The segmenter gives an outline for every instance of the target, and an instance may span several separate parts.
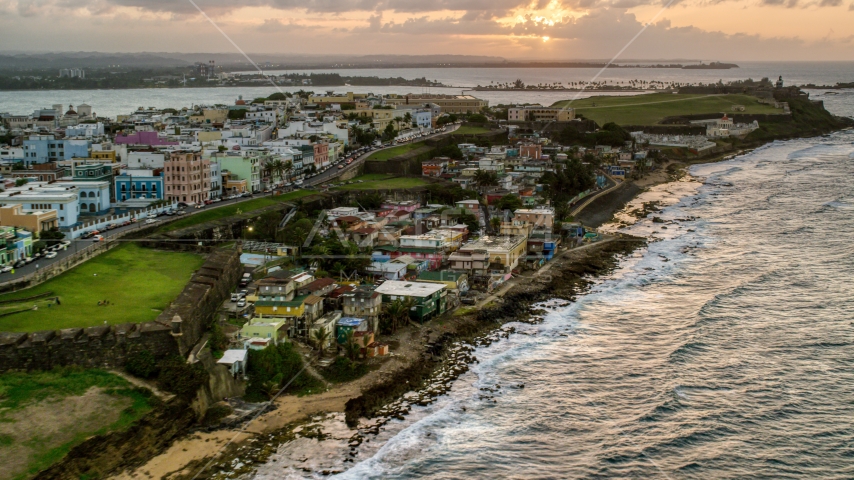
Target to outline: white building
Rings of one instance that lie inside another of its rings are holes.
[[[307,138],[313,135],[320,136],[331,135],[337,140],[345,144],[349,144],[349,130],[345,127],[339,127],[335,122],[303,121],[293,121],[278,129],[278,139],[297,138]]]
[[[127,167],[130,169],[160,169],[164,168],[165,158],[165,154],[153,152],[129,152],[127,155]]]
[[[79,198],[76,188],[72,186],[63,187],[37,188],[28,185],[23,187],[15,187],[0,193],[0,206],[22,205],[24,209],[33,210],[56,210],[58,218],[58,225],[62,228],[68,228],[78,223],[79,207]]]

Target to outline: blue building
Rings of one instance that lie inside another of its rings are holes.
[[[163,194],[164,190],[164,178],[162,169],[156,169],[154,170],[123,170],[121,174],[115,177],[115,188],[117,201],[124,201],[131,199],[143,198],[160,200],[164,198]]]
[[[63,160],[68,160],[74,158],[88,158],[91,145],[91,141],[84,139],[64,139],[58,140],[52,135],[31,135],[29,138],[23,141],[24,161],[25,166]]]

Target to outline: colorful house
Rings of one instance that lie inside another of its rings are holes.
[[[421,322],[443,313],[446,308],[446,301],[447,289],[446,285],[437,283],[401,281],[386,281],[375,290],[382,298],[383,303],[389,303],[400,300],[405,302],[411,300],[414,304],[410,311],[410,317]]]

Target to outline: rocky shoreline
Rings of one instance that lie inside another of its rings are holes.
[[[587,291],[594,278],[610,273],[622,257],[645,245],[645,239],[627,236],[614,236],[583,249],[566,250],[555,258],[547,274],[533,275],[495,300],[495,305],[459,317],[452,331],[437,331],[429,325],[424,327],[427,338],[419,361],[399,370],[346,403],[344,419],[353,432],[348,441],[349,455],[342,460],[341,468],[322,472],[328,475],[348,469],[347,464],[354,462],[358,447],[376,435],[391,421],[404,419],[414,406],[427,406],[449,391],[454,381],[478,361],[474,353],[477,347],[489,345],[514,333],[515,328],[506,324],[514,322],[536,323],[541,320],[535,307],[537,303],[556,298],[572,301]],[[316,425],[312,425],[318,419],[306,418],[274,431],[228,446],[204,472],[198,473],[210,459],[200,460],[186,466],[177,478],[231,478],[249,473],[269,461],[280,445],[300,437],[323,439],[326,434]],[[503,388],[524,388],[524,385],[508,385]],[[485,391],[480,394],[487,399],[493,392]]]

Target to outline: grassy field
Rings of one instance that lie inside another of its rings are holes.
[[[492,130],[488,128],[484,127],[472,126],[468,125],[464,125],[459,128],[453,132],[454,134],[467,135],[474,135],[478,134],[491,132]]]
[[[0,304],[0,313],[27,310],[0,318],[0,331],[23,332],[103,325],[151,321],[177,297],[193,274],[205,262],[202,256],[190,253],[168,252],[149,249],[128,243],[96,257],[69,271],[33,288],[0,296],[0,301],[30,297],[43,293],[52,292],[50,297],[16,303]],[[109,300],[109,306],[99,306],[98,301]],[[61,301],[59,305],[54,304],[53,299],[57,295]],[[39,306],[37,310],[31,309],[35,305]]]
[[[424,142],[415,142],[413,143],[409,143],[375,152],[369,156],[367,160],[372,160],[385,161],[391,158],[404,154],[426,145]]]
[[[361,190],[384,189],[403,189],[426,185],[428,182],[420,178],[414,178],[396,177],[386,174],[367,174],[355,178],[350,181],[357,181],[361,180],[364,183],[355,183],[333,188],[335,190]]]
[[[600,126],[612,122],[622,125],[653,125],[668,116],[713,113],[731,113],[734,105],[745,106],[745,111],[735,113],[780,114],[782,110],[758,102],[756,97],[741,94],[721,95],[655,93],[635,96],[599,96],[576,100],[569,105],[586,118],[596,121]],[[562,107],[570,103],[569,101],[556,102],[553,106]]]
[[[285,202],[308,196],[317,192],[311,190],[299,190],[274,197],[267,196],[250,200],[236,204],[219,207],[208,206],[202,211],[173,222],[163,227],[161,231],[166,232],[188,227],[236,215],[240,213],[245,213],[283,202]]]
[[[152,409],[151,401],[147,393],[133,388],[131,384],[119,376],[99,370],[60,369],[55,371],[32,373],[8,373],[0,375],[0,459],[0,478],[21,480],[29,477],[59,460],[72,448],[90,436],[124,429]]]

